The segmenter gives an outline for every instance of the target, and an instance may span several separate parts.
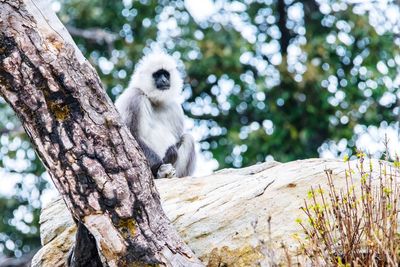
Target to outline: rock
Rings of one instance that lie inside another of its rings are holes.
[[[41,244],[44,245],[48,244],[51,241],[57,236],[65,231],[69,227],[74,224],[71,216],[69,212],[60,212],[60,209],[65,207],[64,201],[60,198],[58,198],[53,201],[46,207],[43,208],[41,213],[39,222],[40,228]]]
[[[279,259],[282,255],[275,249],[280,247],[282,242],[288,246],[289,251],[295,252],[297,243],[293,240],[292,235],[301,231],[296,219],[305,217],[300,208],[303,204],[309,190],[319,184],[326,188],[327,182],[325,170],[329,169],[333,171],[335,187],[339,188],[345,186],[345,171],[348,165],[341,160],[310,159],[285,163],[271,162],[240,169],[226,169],[205,177],[194,177],[155,180],[162,201],[164,210],[184,240],[201,260],[211,266],[219,266],[222,262],[228,266],[252,266],[264,260],[266,256]],[[58,198],[42,210],[40,219],[42,248],[35,256],[32,262],[32,266],[65,266],[66,255],[74,240],[75,225],[63,201]],[[379,171],[379,161],[373,161],[374,170]],[[354,175],[355,183],[360,181],[359,175]],[[352,169],[356,169],[356,162],[351,162]]]

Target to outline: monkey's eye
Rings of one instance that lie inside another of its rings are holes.
[[[154,79],[157,79],[163,76],[168,79],[170,78],[170,73],[167,71],[163,69],[161,69],[153,73],[153,75],[152,75]]]

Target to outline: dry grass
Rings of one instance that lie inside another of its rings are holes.
[[[328,188],[325,193],[321,186],[311,189],[308,200],[306,200],[303,209],[309,222],[298,221],[304,231],[306,238],[298,238],[301,248],[300,252],[312,266],[399,266],[400,241],[398,231],[398,219],[400,186],[399,185],[400,165],[397,160],[393,165],[386,162],[380,162],[378,174],[373,172],[371,162],[366,162],[364,153],[358,153],[358,163],[355,171],[346,158],[348,165],[346,173],[346,188],[337,190],[333,181],[332,171],[326,169],[326,174],[328,181]]]

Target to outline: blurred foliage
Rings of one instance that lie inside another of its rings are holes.
[[[138,59],[152,47],[161,46],[181,60],[185,72],[184,107],[187,115],[194,119],[193,132],[202,140],[200,144],[204,157],[218,160],[219,167],[240,167],[268,160],[286,161],[310,157],[351,155],[362,134],[382,128],[396,128],[399,115],[399,72],[400,66],[399,9],[392,0],[387,1],[352,4],[342,0],[298,1],[292,0],[194,1],[148,1],[63,0],[52,3],[64,24],[68,27],[79,47],[97,70],[109,95],[113,99],[122,92]],[[1,141],[0,164],[4,169],[3,179],[9,179],[8,172],[19,177],[11,198],[0,198],[0,205],[3,209],[0,225],[0,251],[18,256],[39,244],[37,226],[40,195],[49,188],[44,179],[44,170],[27,142],[14,115],[5,104],[0,102],[0,125]],[[24,177],[34,177],[34,186],[25,184]],[[212,7],[207,16],[201,16],[208,5]],[[32,214],[26,218],[20,214]]]

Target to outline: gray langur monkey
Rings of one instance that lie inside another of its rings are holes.
[[[143,57],[137,65],[131,79],[129,86],[119,97],[116,101],[115,105],[123,120],[137,141],[144,153],[150,165],[153,174],[155,178],[177,177],[184,177],[192,174],[195,166],[195,154],[194,141],[191,135],[184,132],[184,114],[179,100],[179,96],[182,90],[183,85],[183,81],[177,67],[177,62],[172,56],[160,51],[154,51]]]

